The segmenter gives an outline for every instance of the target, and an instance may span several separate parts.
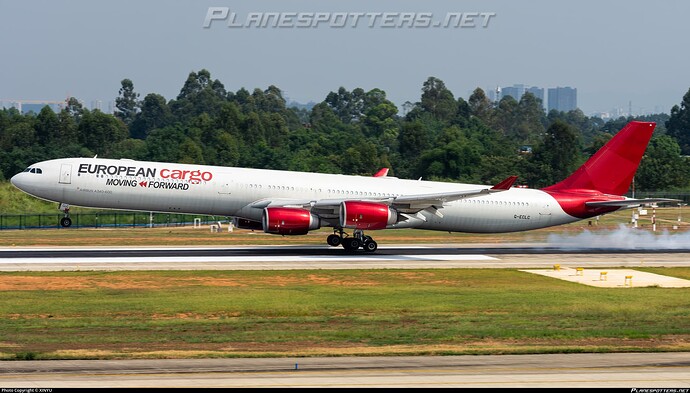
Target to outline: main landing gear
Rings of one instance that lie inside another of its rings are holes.
[[[70,217],[69,216],[69,209],[70,209],[68,204],[60,204],[59,209],[60,210],[64,212],[64,216],[60,220],[60,224],[61,226],[66,228],[71,226],[72,225],[72,221]]]
[[[354,230],[352,237],[347,236],[344,232],[342,228],[334,229],[334,234],[327,236],[327,243],[331,246],[335,247],[341,245],[346,251],[354,251],[360,248],[367,252],[372,252],[376,251],[378,246],[372,237],[364,235],[363,231],[359,229]]]

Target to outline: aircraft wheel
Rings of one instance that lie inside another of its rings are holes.
[[[68,217],[64,217],[60,220],[60,224],[61,226],[66,228],[71,226],[72,224],[72,220]]]
[[[369,252],[373,252],[377,250],[377,244],[373,239],[366,242],[365,242],[363,247],[365,251]]]
[[[360,243],[358,239],[354,238],[344,238],[342,242],[343,248],[348,251],[352,251],[356,250],[360,247]]]
[[[335,247],[340,245],[342,241],[341,237],[335,234],[334,234],[327,236],[327,244],[331,246]]]

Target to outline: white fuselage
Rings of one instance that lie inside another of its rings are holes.
[[[40,173],[23,172],[13,177],[12,182],[23,191],[40,198],[71,205],[98,208],[197,214],[239,217],[257,221],[261,219],[262,209],[249,206],[254,202],[265,199],[284,199],[317,201],[330,199],[359,200],[471,190],[487,186],[453,183],[407,180],[384,177],[369,177],[210,166],[89,158],[71,158],[46,161],[31,166],[40,169]],[[439,211],[439,215],[426,211],[419,212],[426,220],[418,220],[414,228],[459,232],[508,232],[528,230],[563,224],[580,220],[565,213],[556,200],[546,192],[532,189],[513,188],[508,190],[447,202]]]

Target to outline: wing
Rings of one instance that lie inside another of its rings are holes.
[[[415,214],[426,209],[442,218],[442,214],[438,210],[447,202],[505,191],[511,188],[518,176],[511,176],[492,187],[470,190],[451,192],[395,196],[376,198],[337,198],[316,200],[296,199],[263,199],[251,203],[248,207],[259,209],[270,207],[297,207],[306,209],[324,218],[338,218],[341,202],[355,200],[385,204],[391,206],[399,212],[405,214]]]

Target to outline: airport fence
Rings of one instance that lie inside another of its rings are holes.
[[[165,213],[130,212],[99,212],[97,213],[69,213],[72,220],[71,228],[127,227],[173,227],[214,224],[220,221],[224,223],[228,221],[227,217],[220,217],[197,215]],[[60,213],[53,214],[0,214],[0,230],[17,229],[61,228],[59,223],[64,214]]]

